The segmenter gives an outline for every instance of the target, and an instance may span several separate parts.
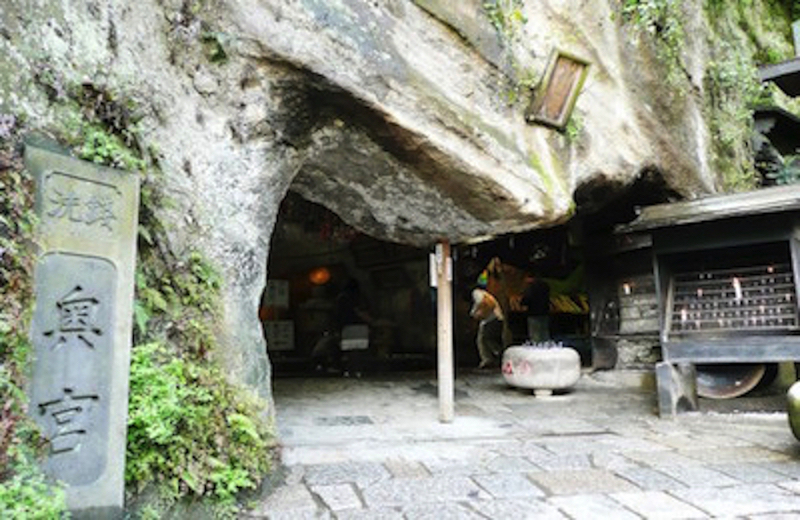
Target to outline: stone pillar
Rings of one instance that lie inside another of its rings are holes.
[[[124,474],[134,272],[139,198],[138,175],[102,167],[28,145],[25,153],[26,167],[35,175],[39,254],[35,272],[36,305],[32,322],[31,336],[35,357],[29,393],[29,411],[51,444],[43,468],[46,473],[67,485],[67,503],[76,518],[113,518],[121,516],[124,503]]]
[[[658,395],[659,413],[662,418],[673,417],[681,412],[698,410],[698,401],[696,389],[696,370],[694,365],[689,363],[682,363],[674,364],[667,362],[658,362],[656,366],[657,389]]]

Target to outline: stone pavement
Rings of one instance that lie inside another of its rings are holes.
[[[456,420],[450,424],[439,424],[435,374],[427,373],[356,379],[341,378],[276,379],[274,389],[285,474],[282,483],[242,518],[293,519],[567,519],[800,518],[800,443],[792,436],[779,392],[758,403],[774,411],[736,411],[741,399],[725,402],[726,414],[707,409],[671,420],[658,418],[651,372],[585,372],[572,392],[544,398],[506,387],[499,373],[459,373],[456,382]]]

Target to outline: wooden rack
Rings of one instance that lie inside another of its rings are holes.
[[[756,265],[738,268],[708,269],[702,271],[676,273],[672,278],[671,291],[670,333],[685,336],[705,332],[734,332],[785,331],[798,330],[798,317],[795,296],[795,284],[791,266],[788,262],[778,264]]]

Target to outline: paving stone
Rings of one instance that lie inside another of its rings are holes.
[[[391,459],[384,462],[384,465],[391,474],[393,478],[423,478],[430,477],[431,474],[424,465],[417,461],[412,461],[401,459]]]
[[[712,414],[698,414],[695,418],[666,421],[653,416],[654,393],[590,386],[582,376],[577,391],[558,402],[537,401],[532,397],[506,391],[487,377],[483,383],[468,374],[471,404],[478,394],[491,406],[478,403],[495,426],[462,432],[460,425],[424,425],[424,420],[436,421],[434,397],[421,408],[413,408],[420,395],[407,389],[409,382],[387,382],[392,391],[365,385],[368,381],[338,381],[353,388],[342,394],[334,385],[326,392],[323,379],[306,385],[307,398],[290,401],[276,395],[278,405],[292,404],[283,423],[297,430],[285,443],[286,484],[305,484],[317,494],[293,501],[285,499],[279,509],[258,508],[261,514],[280,519],[331,518],[350,520],[401,519],[407,512],[415,518],[476,518],[506,520],[550,518],[606,519],[677,517],[695,515],[728,518],[769,519],[800,518],[800,468],[798,444],[785,424],[754,415],[721,418]],[[306,431],[314,422],[302,418],[356,414],[373,417],[381,425],[379,438],[369,437],[377,432],[376,425],[352,424],[353,439],[329,438]],[[527,408],[522,423],[502,411],[507,407]],[[346,505],[353,495],[364,503],[359,508]],[[347,498],[327,505],[324,495]],[[361,466],[344,464],[348,461],[362,461]],[[538,486],[542,493],[525,495]],[[496,427],[508,419],[510,428]],[[537,469],[519,472],[529,467],[525,460]]]
[[[701,488],[697,487],[683,490],[677,490],[670,492],[676,497],[716,517],[729,517],[755,514],[800,511],[800,496],[794,493],[775,485],[765,484],[743,485],[721,488],[705,487]]]
[[[469,478],[460,476],[438,476],[424,479],[394,479],[380,482],[364,490],[363,495],[365,502],[369,507],[380,506],[402,506],[406,504],[470,500],[487,499],[491,496]]]
[[[548,503],[558,508],[565,513],[570,518],[574,520],[594,520],[603,519],[626,520],[640,520],[640,517],[606,495],[590,494],[586,495],[561,496],[548,499]]]
[[[583,453],[587,454],[603,450],[607,447],[601,443],[600,439],[615,434],[601,433],[593,435],[577,435],[561,436],[545,439],[539,444],[544,448],[550,452],[557,455]]]
[[[503,472],[520,473],[535,471],[539,468],[524,457],[504,456],[499,456],[492,460],[486,465],[486,469],[492,472],[499,473]]]
[[[538,457],[549,457],[553,456],[553,453],[544,448],[539,440],[535,441],[529,441],[523,442],[519,452],[520,455],[524,455],[532,460]]]
[[[644,490],[659,490],[682,489],[686,487],[684,484],[665,474],[651,468],[636,467],[632,468],[625,468],[617,470],[616,474],[632,482]]]
[[[314,511],[308,511],[304,510],[302,511],[288,511],[270,512],[264,517],[268,520],[332,520],[331,512],[322,510]]]
[[[528,497],[543,497],[545,493],[522,474],[501,473],[490,475],[481,475],[473,478],[474,481],[493,496],[497,498]]]
[[[305,476],[305,467],[300,465],[289,468],[285,478],[285,484],[290,485],[300,484]]]
[[[780,461],[789,459],[787,455],[763,448],[749,446],[751,447],[717,447],[713,449],[705,449],[683,450],[679,451],[680,454],[707,464],[742,463],[753,462]]]
[[[681,482],[690,487],[717,487],[737,485],[741,482],[721,472],[699,466],[676,466],[658,466],[657,470]]]
[[[607,433],[607,428],[586,420],[581,419],[564,417],[563,413],[565,402],[559,402],[559,395],[548,399],[536,399],[537,402],[523,413],[518,414],[519,407],[511,407],[519,423],[525,426],[527,432],[533,434],[554,435]],[[546,409],[551,406],[559,406],[559,414],[548,418]]]
[[[797,444],[797,440],[792,435],[787,424],[781,424],[781,428],[774,431],[770,430],[745,431],[741,432],[735,431],[731,431],[731,442],[738,442],[744,445],[758,445],[768,447],[780,451],[791,450],[792,446]]]
[[[760,465],[761,467],[787,476],[794,479],[800,479],[800,465],[796,462],[788,461],[786,462],[768,462]]]
[[[675,466],[681,466],[700,465],[699,461],[691,459],[674,451],[638,451],[622,452],[623,455],[631,460],[650,467]]]
[[[586,434],[607,433],[608,429],[604,426],[592,421],[588,421],[583,419],[576,419],[566,418],[559,416],[553,421],[547,421],[551,424],[549,430],[554,434],[568,434],[572,435],[579,434]],[[539,400],[540,404],[553,405],[561,405],[555,399],[550,402],[543,400]]]
[[[559,495],[572,494],[588,494],[633,491],[638,490],[634,485],[606,471],[593,469],[587,470],[541,472],[528,474],[529,478],[553,494]]]
[[[386,468],[381,464],[376,462],[361,462],[351,461],[339,463],[316,465],[306,467],[304,481],[310,485],[330,485],[348,483],[354,483],[361,487],[366,487],[376,482],[390,478],[390,474]]]
[[[590,460],[592,466],[598,469],[602,469],[610,471],[616,471],[628,468],[639,468],[638,464],[631,461],[620,454],[611,452],[599,452],[591,455]]]
[[[305,486],[301,484],[288,485],[277,488],[253,513],[257,515],[265,515],[269,518],[280,518],[280,515],[285,514],[285,518],[290,518],[292,514],[301,517],[312,517],[318,513],[318,506],[313,496]]]
[[[346,509],[357,509],[364,506],[355,491],[352,484],[336,484],[338,485],[310,486],[311,492],[316,494],[322,499],[329,509],[336,511]]]
[[[691,437],[696,440],[695,448],[704,447],[725,447],[729,448],[741,446],[751,446],[752,443],[744,439],[739,438],[735,436],[736,431],[738,427],[733,429],[728,425],[720,426],[724,429],[720,432],[714,432],[707,423],[701,426],[701,431],[692,431]]]
[[[800,494],[800,481],[796,480],[790,481],[782,481],[775,483],[785,489],[797,494]]]
[[[719,464],[711,466],[711,468],[730,476],[743,483],[777,483],[785,480],[786,476],[782,474],[764,467],[760,464],[746,463],[747,464],[730,463],[728,464]]]
[[[512,438],[497,438],[493,439],[482,439],[468,444],[478,450],[492,452],[498,455],[506,455],[508,454],[523,455],[522,450],[524,443],[518,439]]]
[[[593,467],[588,454],[568,454],[566,455],[555,455],[539,458],[530,458],[536,466],[547,471],[589,469]]]
[[[336,512],[336,520],[404,520],[402,512],[397,508],[376,508],[374,509],[343,510]]]
[[[472,508],[487,518],[501,520],[567,520],[567,517],[563,514],[554,506],[547,503],[540,499],[516,500],[507,500],[498,500],[474,502],[470,504]]]
[[[435,503],[417,504],[409,506],[403,508],[403,513],[406,520],[486,520],[485,517],[474,511],[467,505],[454,502],[444,502],[440,503]]]
[[[721,445],[713,443],[700,439],[695,436],[686,434],[680,434],[678,435],[660,435],[650,440],[656,440],[657,443],[675,450],[693,450],[714,448]]]
[[[601,438],[598,442],[605,450],[627,453],[634,452],[650,453],[657,452],[670,452],[671,448],[667,446],[646,438],[647,437],[639,437],[632,435],[623,435],[618,432],[613,432],[616,434]]]
[[[659,520],[669,520],[686,519],[707,518],[705,513],[690,505],[662,492],[656,491],[643,491],[645,492],[611,494],[611,497],[630,509],[648,519]]]
[[[451,476],[458,475],[465,476],[490,472],[484,465],[477,461],[467,462],[460,460],[455,460],[436,459],[432,460],[427,460],[422,463],[432,475],[438,476],[446,474]]]

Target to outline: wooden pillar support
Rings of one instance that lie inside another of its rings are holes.
[[[452,263],[450,251],[450,245],[447,240],[443,240],[436,245],[435,252],[435,257],[437,297],[437,372],[438,376],[439,418],[440,422],[449,423],[453,421],[454,415],[454,372],[453,349],[453,333],[452,326],[453,320],[452,297]]]

